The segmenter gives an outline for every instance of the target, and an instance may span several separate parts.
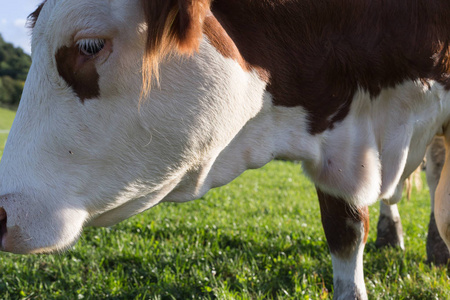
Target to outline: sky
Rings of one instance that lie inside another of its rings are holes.
[[[30,47],[30,30],[25,27],[27,16],[33,12],[42,1],[43,0],[0,0],[0,33],[4,39],[6,41],[24,49],[26,53],[30,54],[31,50]]]

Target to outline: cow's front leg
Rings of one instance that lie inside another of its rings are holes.
[[[367,295],[364,281],[363,268],[363,253],[368,234],[369,224],[369,219],[368,208],[356,209],[341,199],[329,195],[317,189],[321,212],[322,222],[332,258],[334,291],[334,299],[367,299]]]

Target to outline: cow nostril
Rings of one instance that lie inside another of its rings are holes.
[[[3,207],[0,207],[0,248],[2,248],[2,240],[4,235],[7,231],[7,216],[6,212]]]

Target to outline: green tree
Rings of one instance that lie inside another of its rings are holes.
[[[0,99],[2,103],[10,106],[14,106],[18,104],[20,100],[23,89],[24,83],[23,81],[15,80],[8,76],[3,76],[1,77],[0,78]]]
[[[21,48],[15,47],[12,44],[5,42],[0,34],[0,104],[12,106],[17,106],[20,100],[25,80],[31,64],[31,58]]]

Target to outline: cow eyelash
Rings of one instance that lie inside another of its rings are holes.
[[[80,53],[81,54],[87,56],[94,56],[100,52],[104,47],[106,41],[103,39],[81,39],[76,43],[79,49]]]

